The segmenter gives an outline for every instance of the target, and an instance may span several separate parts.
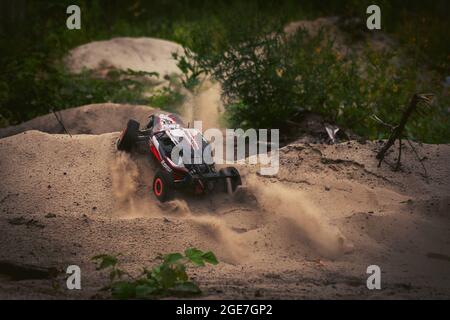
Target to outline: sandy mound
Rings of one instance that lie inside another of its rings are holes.
[[[83,291],[54,290],[48,280],[13,281],[0,277],[0,297],[7,298],[23,296],[40,297],[92,297],[103,284],[90,259],[93,255],[106,252],[123,254],[124,268],[137,272],[141,266],[154,264],[153,258],[159,253],[181,251],[190,246],[213,250],[222,262],[219,266],[195,271],[195,275],[210,297],[233,298],[250,298],[257,290],[264,298],[383,297],[449,297],[450,290],[449,254],[450,250],[449,231],[450,146],[417,145],[418,151],[427,156],[428,182],[424,178],[411,150],[405,148],[403,171],[394,173],[386,164],[377,169],[373,151],[378,145],[350,143],[332,146],[296,144],[283,148],[280,155],[281,171],[275,177],[259,177],[254,166],[241,166],[245,187],[232,197],[225,194],[218,194],[197,198],[181,194],[172,202],[162,205],[155,201],[148,187],[153,177],[154,168],[143,156],[118,153],[113,146],[119,133],[96,135],[51,135],[34,130],[0,140],[0,235],[0,261],[7,259],[15,263],[62,268],[70,264],[77,264],[83,269]],[[365,288],[366,267],[377,263],[383,270],[383,290],[375,294]]]
[[[132,105],[108,103],[102,103],[77,107],[58,111],[57,114],[70,134],[101,134],[121,131],[124,127],[129,119],[134,119],[144,125],[149,115],[155,112],[164,113],[164,111],[141,105]],[[200,120],[203,124],[203,130],[210,128],[221,128],[219,121],[224,109],[220,97],[220,85],[206,82],[196,95],[186,91],[183,104],[180,108],[181,112],[181,116],[184,121],[193,125],[193,122]],[[65,133],[63,128],[53,113],[38,117],[15,126],[0,128],[0,138],[11,136],[29,130],[36,130],[53,134],[61,134]]]
[[[58,112],[66,128],[70,134],[98,134],[122,131],[128,120],[132,118],[144,123],[150,114],[154,113],[154,109],[147,106],[115,104],[111,103],[105,103],[101,104],[94,104],[63,110]],[[63,133],[65,132],[53,113],[30,120],[19,125],[0,129],[0,138],[10,136],[28,130],[37,130],[49,133]]]
[[[161,79],[166,75],[174,73],[180,73],[175,61],[172,57],[172,53],[175,52],[182,54],[183,50],[181,46],[175,43],[165,40],[150,38],[115,38],[110,40],[93,42],[80,46],[72,50],[66,58],[66,65],[74,72],[81,72],[84,68],[92,70],[120,69],[125,70],[130,69],[135,71],[158,72]]]

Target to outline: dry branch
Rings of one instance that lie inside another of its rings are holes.
[[[397,161],[396,169],[400,168],[400,163],[402,151],[402,142],[403,132],[406,125],[408,121],[412,114],[416,112],[421,114],[420,110],[417,109],[419,104],[422,103],[426,106],[430,105],[432,101],[432,95],[428,94],[415,94],[412,98],[408,106],[404,111],[401,119],[399,125],[393,126],[384,122],[374,115],[372,118],[384,125],[391,128],[391,133],[387,142],[378,153],[376,157],[379,161],[378,167],[380,167],[382,162],[384,159],[387,151],[395,144],[396,140],[399,140],[399,153]],[[419,159],[420,163],[421,161],[420,157]],[[426,174],[426,168],[425,171]]]

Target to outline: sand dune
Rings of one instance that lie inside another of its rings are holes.
[[[181,73],[176,64],[176,60],[172,59],[172,52],[180,54],[184,53],[182,47],[176,43],[165,40],[152,38],[114,38],[110,40],[91,42],[73,49],[66,58],[66,64],[72,72],[80,72],[84,69],[95,70],[100,72],[112,69],[120,69],[125,70],[130,69],[135,71],[158,72],[162,81],[165,75]]]
[[[102,103],[83,106],[64,110],[57,112],[64,125],[70,134],[98,134],[121,131],[124,127],[129,119],[132,118],[144,123],[150,114],[154,112],[153,108],[147,106],[118,104],[110,103]],[[54,114],[50,113],[36,118],[18,125],[4,128],[0,128],[0,138],[14,135],[29,130],[36,130],[53,134],[64,133],[64,129],[58,121]]]

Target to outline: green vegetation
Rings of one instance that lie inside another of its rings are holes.
[[[137,277],[133,277],[127,272],[119,268],[117,256],[104,254],[95,256],[91,259],[97,261],[97,270],[109,269],[109,283],[105,289],[110,290],[113,298],[120,299],[153,299],[167,297],[185,297],[202,294],[197,284],[190,279],[186,269],[190,266],[202,267],[207,264],[218,265],[218,260],[211,251],[205,252],[195,248],[190,248],[184,251],[184,255],[180,253],[172,253],[157,257],[163,262],[149,270],[144,268],[141,274]]]
[[[183,86],[187,89],[193,91],[200,83],[199,77],[204,71],[198,63],[196,62],[195,55],[190,49],[184,48],[184,55],[178,55],[175,51],[171,56],[177,61],[177,65],[181,71],[183,76],[181,79]]]
[[[184,100],[184,96],[177,90],[175,90],[170,87],[164,87],[164,88],[152,91],[152,95],[147,102],[153,107],[161,109],[170,112],[177,112],[179,107]]]
[[[43,67],[40,62],[27,59],[30,65],[27,69],[14,63],[7,65],[5,71],[2,75],[5,81],[0,83],[0,99],[4,99],[0,109],[2,117],[13,123],[26,120],[42,114],[48,113],[50,109],[63,109],[93,103],[110,102],[140,104],[148,104],[148,99],[142,95],[150,85],[146,77],[155,77],[159,75],[152,73],[137,73],[130,70],[126,71],[114,70],[109,72],[106,78],[102,78],[87,70],[79,74],[71,74],[61,65],[51,65]]]
[[[152,107],[157,108],[170,112],[180,112],[179,108],[184,101],[185,97],[182,91],[183,82],[179,75],[173,74],[169,76],[165,76],[165,80],[167,80],[167,84],[163,84],[162,86],[158,86],[151,88],[147,92],[149,96],[147,103]]]
[[[412,94],[418,92],[430,92],[436,95],[432,114],[416,117],[407,127],[408,134],[414,139],[429,142],[450,142],[449,117],[449,95],[442,83],[450,73],[448,1],[439,0],[428,3],[421,1],[381,0],[376,3],[382,8],[382,27],[400,44],[395,46],[395,52],[380,52],[363,43],[361,52],[356,55],[347,55],[334,51],[331,41],[322,36],[310,37],[301,31],[286,42],[286,36],[280,32],[283,25],[290,21],[334,15],[352,19],[353,23],[341,25],[353,41],[365,39],[365,9],[372,1],[342,0],[307,1],[285,0],[217,0],[164,0],[123,2],[102,0],[86,1],[52,0],[34,1],[18,0],[1,2],[0,10],[0,126],[15,124],[46,113],[51,109],[62,109],[91,103],[108,102],[146,104],[172,111],[182,102],[183,97],[177,88],[171,87],[154,91],[151,97],[145,94],[151,87],[150,81],[141,81],[157,75],[139,75],[124,71],[112,72],[105,80],[90,72],[72,76],[64,67],[62,59],[70,49],[87,42],[121,36],[145,36],[162,38],[179,42],[186,47],[187,58],[175,57],[183,74],[180,84],[194,92],[202,72],[210,73],[224,84],[228,120],[235,126],[282,127],[286,118],[300,119],[304,111],[318,112],[328,119],[369,138],[383,138],[383,132],[370,117],[373,113],[387,122],[396,122],[400,116],[399,109],[406,105]],[[65,10],[69,4],[78,4],[82,11],[82,29],[78,31],[67,30]],[[244,57],[255,62],[241,68]],[[254,52],[258,46],[265,54]],[[231,72],[231,77],[226,77],[224,72]]]
[[[284,128],[287,120],[298,122],[307,111],[321,114],[326,119],[339,125],[344,128],[348,128],[360,135],[372,138],[384,138],[385,133],[370,116],[376,115],[386,122],[394,124],[400,119],[402,110],[415,92],[436,92],[436,100],[432,112],[414,119],[408,125],[407,130],[410,138],[430,142],[449,141],[450,133],[448,129],[449,117],[447,109],[450,99],[439,93],[441,86],[438,73],[426,70],[420,77],[417,71],[406,58],[400,62],[398,57],[404,57],[405,53],[401,51],[395,52],[376,51],[368,47],[361,52],[343,54],[333,47],[333,41],[325,37],[323,31],[311,38],[303,29],[290,36],[283,32],[280,24],[278,31],[266,21],[262,20],[259,24],[239,32],[239,36],[230,36],[218,45],[225,50],[215,50],[210,41],[197,42],[200,54],[193,57],[205,73],[209,73],[222,83],[229,121],[236,127],[271,128]],[[200,39],[205,33],[204,29],[195,39]],[[267,25],[272,32],[266,30]]]

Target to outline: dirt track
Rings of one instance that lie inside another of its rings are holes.
[[[16,263],[61,268],[71,264],[81,265],[83,274],[82,291],[67,291],[61,278],[59,289],[54,289],[49,280],[28,280],[16,281],[0,276],[0,298],[90,298],[99,294],[97,290],[105,283],[106,275],[99,276],[89,258],[100,253],[123,253],[124,268],[136,272],[144,265],[153,265],[156,254],[183,250],[191,245],[214,251],[222,262],[216,267],[194,270],[193,274],[205,290],[208,298],[329,298],[448,298],[450,294],[450,220],[449,173],[450,146],[417,146],[420,153],[428,158],[425,162],[430,178],[427,184],[411,150],[406,148],[403,172],[393,172],[386,164],[377,169],[373,150],[378,147],[375,142],[362,145],[355,142],[332,146],[318,145],[290,145],[282,149],[280,155],[281,169],[277,176],[266,178],[255,175],[256,168],[247,165],[240,168],[243,175],[245,188],[234,196],[220,195],[198,198],[179,195],[175,201],[161,207],[147,190],[153,173],[152,165],[141,156],[118,153],[113,146],[118,133],[66,136],[30,131],[0,140],[0,238],[0,261],[7,259]],[[375,292],[365,289],[366,266],[378,264],[382,270],[382,291]]]

